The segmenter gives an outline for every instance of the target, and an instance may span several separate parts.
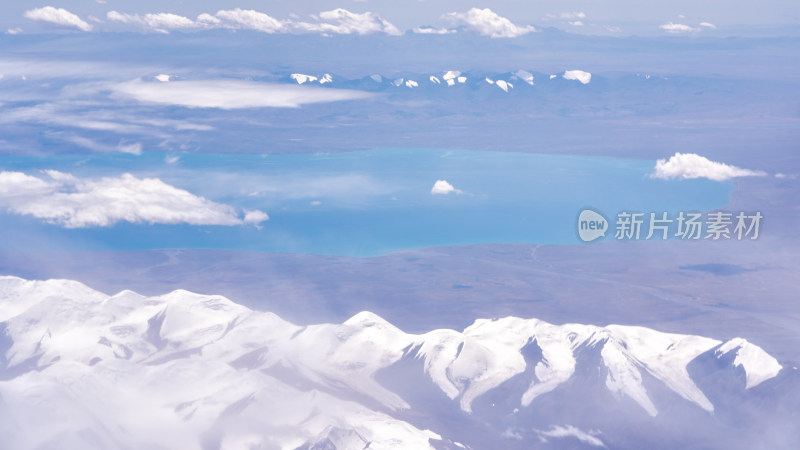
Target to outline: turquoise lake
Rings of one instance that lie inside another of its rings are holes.
[[[584,244],[578,239],[576,224],[579,212],[587,207],[604,214],[612,227],[618,211],[654,212],[705,211],[726,206],[734,183],[705,180],[666,180],[649,178],[656,161],[611,158],[439,149],[378,149],[348,153],[243,155],[145,153],[141,155],[106,154],[0,158],[0,170],[18,171],[37,176],[39,170],[53,169],[82,177],[116,176],[127,172],[139,177],[153,177],[213,201],[244,209],[261,209],[271,217],[260,229],[252,226],[210,226],[122,224],[104,228],[66,229],[29,217],[4,213],[0,216],[1,248],[21,250],[117,250],[179,248],[228,249],[359,256],[370,256],[419,247],[488,243]],[[445,195],[432,195],[431,189],[437,180],[445,180],[458,190]],[[613,230],[604,239],[613,239]]]

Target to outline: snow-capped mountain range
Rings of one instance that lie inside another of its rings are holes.
[[[443,72],[429,73],[397,74],[391,78],[378,74],[371,74],[361,79],[347,79],[326,73],[318,75],[311,75],[299,73],[293,73],[282,80],[303,85],[323,85],[328,84],[329,87],[357,87],[370,90],[376,90],[387,88],[423,89],[439,87],[469,86],[474,88],[485,87],[494,87],[507,93],[516,87],[527,87],[534,86],[537,79],[542,83],[548,83],[568,81],[586,85],[591,82],[592,74],[581,70],[567,70],[559,74],[535,74],[527,70],[520,69],[512,72],[504,73],[467,73],[457,70],[448,70]]]
[[[422,334],[408,334],[371,312],[361,312],[341,324],[296,325],[268,312],[253,311],[218,295],[202,295],[180,290],[150,298],[127,290],[110,296],[69,280],[29,281],[14,277],[0,278],[0,448],[105,448],[339,448],[486,448],[487,442],[499,442],[494,448],[519,448],[563,442],[590,447],[628,445],[638,441],[616,435],[615,426],[597,428],[610,419],[583,414],[598,406],[622,422],[634,420],[652,428],[681,419],[707,421],[724,430],[738,403],[720,395],[720,384],[735,398],[747,399],[753,391],[761,402],[778,401],[773,392],[791,370],[755,345],[739,338],[725,342],[705,337],[665,333],[638,326],[559,324],[521,318],[478,319],[463,331],[441,329]]]
[[[420,91],[428,92],[450,88],[465,87],[472,90],[483,89],[492,91],[510,93],[516,90],[547,86],[584,86],[592,83],[592,73],[581,70],[568,70],[555,74],[536,73],[522,69],[502,73],[494,72],[463,72],[459,70],[451,70],[427,73],[399,73],[389,76],[373,73],[360,78],[349,78],[329,73],[310,74],[306,73],[292,73],[284,75],[278,74],[266,77],[262,81],[280,82],[307,86],[320,86],[328,88],[345,88],[369,91],[409,92]],[[147,80],[164,83],[174,81],[180,82],[185,77],[161,73],[153,75]],[[642,79],[650,80],[650,75],[641,75]]]

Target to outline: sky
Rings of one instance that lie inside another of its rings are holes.
[[[514,0],[470,3],[452,0],[317,0],[298,2],[241,0],[236,2],[204,1],[154,1],[124,2],[116,0],[75,1],[23,0],[15,2],[5,2],[0,8],[0,28],[11,33],[32,33],[53,31],[53,20],[47,21],[43,14],[25,14],[48,6],[74,14],[80,21],[62,27],[67,29],[102,30],[143,29],[142,20],[148,14],[170,13],[194,21],[202,14],[214,15],[221,10],[258,11],[279,22],[286,21],[305,23],[338,22],[334,17],[325,18],[325,12],[341,9],[354,14],[369,14],[369,19],[388,26],[367,32],[400,33],[428,26],[438,30],[462,27],[477,32],[489,23],[520,28],[507,35],[492,37],[512,37],[529,29],[551,27],[583,34],[717,34],[732,35],[773,29],[776,34],[785,33],[788,26],[797,26],[800,21],[800,8],[797,2],[786,0],[760,2],[749,0],[655,1],[608,0],[558,1],[550,0],[533,2]],[[473,14],[471,10],[487,10],[493,14]],[[312,32],[308,26],[294,31]],[[109,16],[112,11],[120,14]]]

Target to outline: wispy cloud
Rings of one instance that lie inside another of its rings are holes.
[[[575,438],[584,443],[595,447],[606,448],[605,444],[591,432],[588,433],[583,431],[572,425],[567,425],[563,426],[553,426],[548,430],[534,430],[543,442],[547,442],[547,438],[561,438],[570,437]]]
[[[77,146],[97,152],[106,153],[112,153],[117,152],[137,155],[141,155],[143,148],[142,144],[137,142],[127,142],[121,141],[116,145],[109,145],[83,136],[67,134],[63,135],[60,133],[49,133],[47,137],[53,137],[73,144]]]
[[[428,26],[423,26],[421,27],[416,27],[412,29],[412,32],[416,34],[435,34],[440,35],[456,33],[456,30],[449,29],[445,28],[436,28]]]
[[[583,12],[577,11],[579,12],[565,12],[560,14],[560,18],[565,19],[584,19],[588,16]]]
[[[71,110],[66,106],[54,103],[42,103],[28,107],[8,108],[0,111],[0,123],[27,122],[49,124],[96,131],[107,131],[125,134],[142,134],[146,133],[146,128],[138,124],[116,121],[110,116],[105,117],[106,120],[97,120],[97,114],[78,113]]]
[[[571,12],[563,12],[559,14],[549,13],[545,15],[540,19],[543,21],[549,21],[561,19],[562,20],[567,20],[586,19],[587,15],[583,12],[579,11],[573,11]]]
[[[488,36],[494,38],[509,38],[521,36],[535,31],[534,26],[520,26],[516,25],[506,18],[499,15],[489,8],[483,9],[473,8],[466,12],[452,12],[444,15],[443,19],[447,20],[456,25],[464,26],[469,30],[484,36]]]
[[[33,20],[46,22],[63,26],[77,28],[83,31],[91,31],[92,26],[76,15],[62,8],[56,8],[52,6],[45,6],[45,7],[29,10],[24,13],[24,17]]]
[[[198,108],[213,108],[228,109],[270,107],[297,107],[307,104],[370,98],[372,94],[366,92],[341,89],[328,89],[312,87],[230,80],[181,81],[168,83],[156,82],[147,82],[141,79],[113,85],[112,89],[115,95],[134,99],[141,102],[175,105]]]
[[[211,201],[165,183],[158,178],[138,178],[130,174],[96,179],[85,179],[57,171],[45,171],[41,178],[23,173],[3,171],[0,175],[0,206],[13,214],[32,216],[68,228],[107,227],[120,222],[158,224],[221,225],[227,226],[244,225],[257,225],[269,219],[261,210],[245,211],[243,217],[233,207]]]
[[[741,168],[723,163],[712,161],[702,156],[691,153],[676,153],[668,159],[658,159],[651,177],[656,178],[668,179],[679,178],[684,179],[705,178],[716,181],[723,181],[731,178],[751,176],[763,176],[767,174],[762,171],[757,171]]]

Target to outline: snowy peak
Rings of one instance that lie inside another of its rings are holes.
[[[580,83],[585,85],[590,83],[592,77],[591,73],[580,70],[566,70],[562,76],[565,80],[575,80],[580,82]]]
[[[767,353],[762,349],[741,338],[734,338],[719,347],[715,352],[718,359],[731,353],[735,353],[734,365],[743,368],[746,374],[746,390],[754,387],[778,375],[782,368],[778,361]]]
[[[611,332],[616,349],[609,351],[608,355],[616,370],[611,371],[620,376],[616,379],[617,387],[619,382],[629,376],[635,378],[627,383],[622,383],[621,390],[635,400],[653,416],[654,411],[649,400],[643,393],[639,374],[635,365],[643,367],[649,374],[664,382],[671,390],[709,412],[713,411],[714,407],[692,380],[687,370],[689,363],[700,355],[718,345],[719,341],[697,336],[663,333],[642,327],[620,326],[612,325],[607,327]],[[624,362],[620,361],[618,354],[625,355]]]
[[[86,426],[102,429],[137,428],[124,413],[132,400],[118,391],[136,392],[139,405],[180,430],[209,430],[224,418],[259,425],[262,435],[244,425],[244,432],[223,437],[231,442],[296,448],[306,444],[389,442],[388,448],[426,448],[441,436],[398,419],[393,414],[412,408],[407,399],[378,381],[380,374],[394,374],[407,359],[414,364],[417,380],[425,380],[457,409],[470,414],[477,399],[502,393],[522,410],[533,409],[568,392],[575,383],[577,367],[591,363],[597,389],[634,401],[647,416],[657,416],[664,397],[651,394],[652,382],[658,383],[678,401],[711,412],[715,406],[692,379],[687,367],[702,354],[712,354],[747,372],[747,390],[778,376],[782,366],[760,348],[740,338],[725,342],[698,336],[665,333],[642,327],[613,325],[551,324],[540,320],[515,317],[479,319],[461,332],[442,328],[422,334],[408,334],[372,312],[362,311],[341,324],[295,325],[272,314],[250,310],[223,297],[178,290],[162,296],[146,297],[127,290],[110,297],[76,282],[64,280],[32,281],[0,276],[0,330],[4,330],[5,354],[0,359],[0,398],[14,407],[36,409],[43,391],[66,411],[78,404],[88,412]],[[289,399],[294,412],[276,415],[270,408]],[[103,402],[96,403],[97,389],[106,393]],[[276,428],[284,431],[267,437]],[[73,393],[63,396],[67,385]]]
[[[288,77],[299,85],[310,83],[317,83],[321,85],[324,84],[333,82],[333,79],[331,75],[326,73],[320,76],[315,76],[297,73],[293,73]]]

